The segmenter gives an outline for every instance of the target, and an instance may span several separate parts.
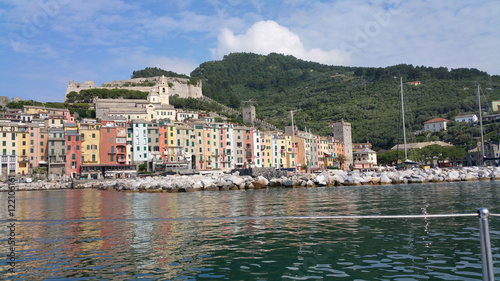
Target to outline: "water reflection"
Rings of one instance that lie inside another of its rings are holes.
[[[497,213],[498,189],[494,183],[474,183],[377,187],[289,189],[274,189],[245,191],[147,194],[89,190],[17,192],[17,219],[37,219],[66,220],[54,222],[18,223],[17,233],[19,263],[18,272],[6,279],[74,279],[92,277],[104,279],[124,279],[145,278],[166,280],[199,278],[237,280],[302,280],[343,278],[364,280],[383,279],[411,279],[480,280],[481,272],[477,218],[357,220],[296,220],[292,219],[272,220],[255,219],[234,221],[228,220],[137,220],[157,218],[232,217],[338,215],[469,213],[481,206],[488,206],[493,213]],[[499,269],[500,251],[499,247],[500,231],[498,218],[492,218],[490,223],[495,265]],[[8,246],[5,239],[0,241],[0,252],[5,253]],[[5,223],[1,223],[0,235],[6,238]],[[75,219],[103,219],[99,221],[70,221]],[[131,221],[106,221],[106,219],[136,219]],[[6,213],[0,213],[0,219],[6,219]],[[0,193],[0,201],[7,197]]]

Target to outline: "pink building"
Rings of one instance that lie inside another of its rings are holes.
[[[65,133],[66,149],[67,147],[66,158],[66,174],[72,178],[76,178],[76,175],[80,173],[81,161],[81,137],[77,130],[67,130]]]
[[[243,143],[245,162],[246,166],[249,167],[254,163],[253,148],[254,150],[253,143],[253,132],[254,128],[246,127],[245,126],[243,133]]]

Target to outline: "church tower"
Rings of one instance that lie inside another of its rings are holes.
[[[163,75],[159,78],[158,85],[158,94],[160,97],[160,103],[163,105],[169,105],[169,96],[168,89],[169,87],[166,79],[164,75]]]

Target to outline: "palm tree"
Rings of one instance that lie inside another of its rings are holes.
[[[341,154],[340,153],[337,157],[337,161],[339,162],[339,168],[341,168],[341,170],[346,159],[345,155]]]

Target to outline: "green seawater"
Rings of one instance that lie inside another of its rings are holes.
[[[3,280],[286,280],[482,280],[478,217],[441,218],[332,220],[328,219],[261,219],[257,217],[356,215],[473,214],[480,207],[488,207],[491,213],[500,214],[500,181],[483,182],[348,187],[300,188],[296,189],[276,188],[261,190],[183,193],[124,193],[113,191],[87,190],[35,191],[16,192],[16,251],[15,273],[8,273],[8,230],[7,193],[0,193],[1,210],[0,215],[0,275]],[[489,223],[496,278],[500,278],[500,217],[489,217]],[[241,216],[252,217],[244,220],[215,219]]]

